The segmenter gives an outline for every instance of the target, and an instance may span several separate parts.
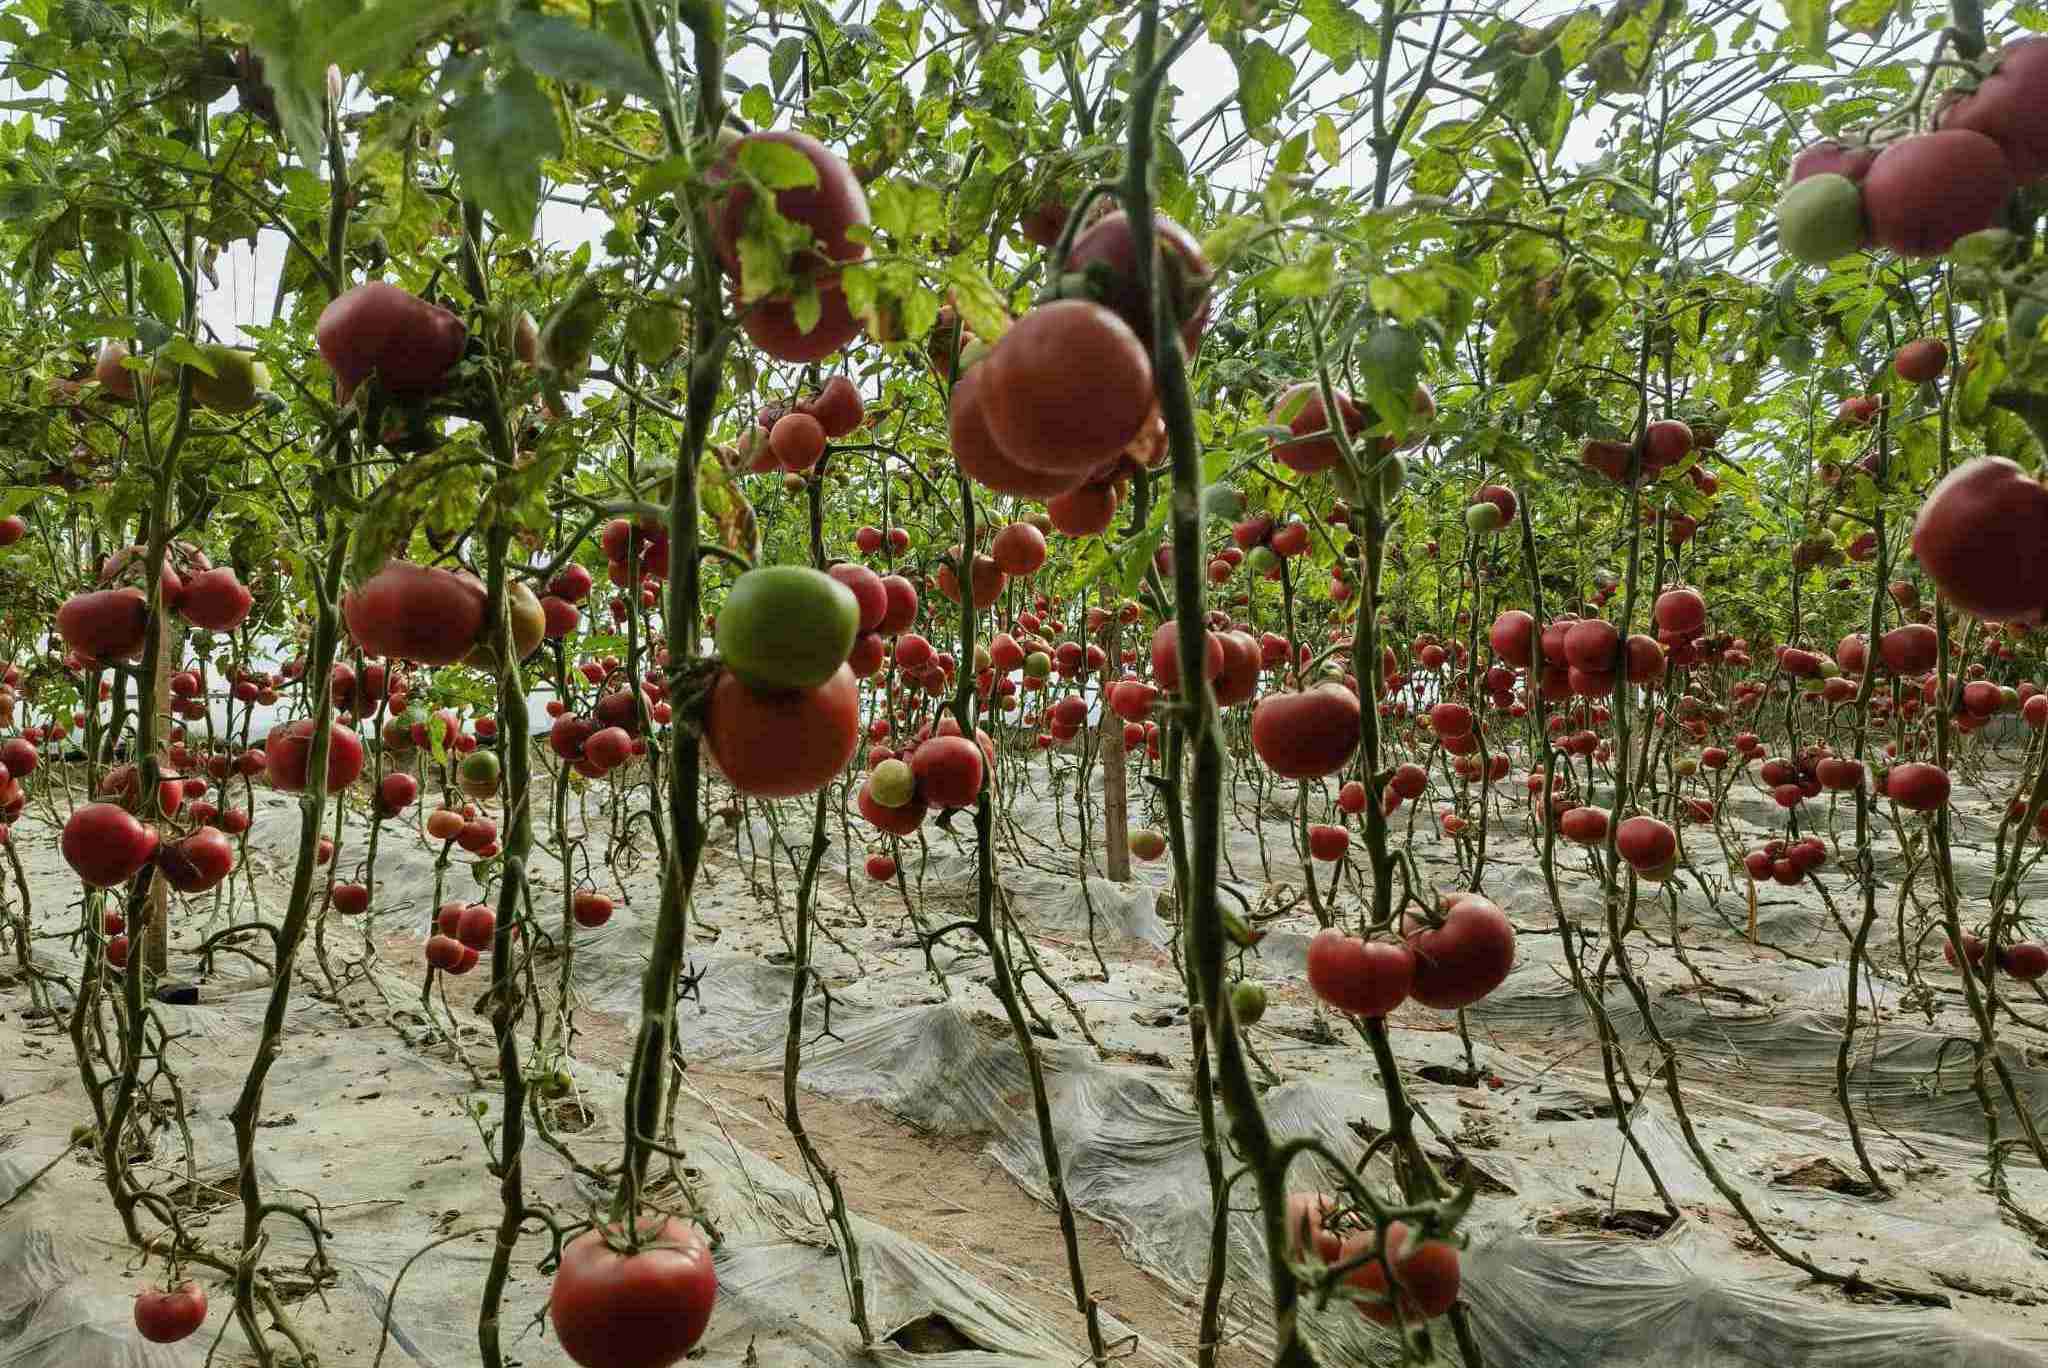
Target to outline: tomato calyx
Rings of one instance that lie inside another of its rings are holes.
[[[706,1242],[715,1250],[723,1238],[701,1215],[672,1213],[653,1207],[629,1219],[617,1213],[602,1221],[594,1218],[555,1230],[556,1247],[552,1255],[540,1264],[541,1273],[552,1273],[559,1264],[562,1248],[585,1233],[595,1233],[608,1251],[623,1258],[630,1258],[646,1251],[685,1247],[658,1238],[673,1221],[702,1230]],[[534,1071],[532,1080],[546,1079],[550,1073],[566,1066],[559,1061],[548,1072]]]

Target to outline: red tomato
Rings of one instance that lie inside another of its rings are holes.
[[[982,402],[989,433],[1008,460],[1026,469],[1081,479],[1121,453],[1141,432],[1155,404],[1150,359],[1140,338],[1117,315],[1099,305],[1080,300],[1059,300],[1034,308],[1004,335],[992,353],[977,369],[984,370]]]
[[[171,1290],[147,1288],[136,1294],[133,1310],[134,1324],[143,1338],[153,1343],[167,1344],[181,1341],[193,1333],[205,1320],[208,1306],[207,1293],[198,1283],[188,1280]]]
[[[619,1228],[586,1232],[566,1245],[550,1292],[549,1311],[561,1348],[580,1368],[669,1368],[695,1347],[707,1328],[718,1288],[710,1250],[703,1233],[695,1225],[667,1218],[634,1253],[613,1250],[606,1238],[620,1238]]]
[[[1425,1005],[1445,1011],[1467,1006],[1484,998],[1504,981],[1515,960],[1515,932],[1502,911],[1487,899],[1470,893],[1458,895],[1438,928],[1427,928],[1411,920],[1406,939],[1416,958],[1412,996]]]
[[[1325,927],[1312,938],[1307,955],[1307,979],[1317,996],[1336,1010],[1367,1017],[1386,1016],[1408,996],[1416,966],[1414,953],[1404,945],[1385,941],[1367,942],[1333,927]]]
[[[1341,685],[1329,684],[1298,693],[1272,695],[1261,701],[1252,715],[1252,742],[1258,757],[1279,776],[1296,779],[1317,778],[1339,771],[1357,749],[1360,739],[1360,707],[1357,697]]]
[[[817,689],[767,692],[753,690],[729,671],[720,672],[705,711],[705,739],[717,767],[738,790],[755,797],[795,797],[816,790],[847,765],[859,743],[859,689],[851,671],[843,666]]]
[[[1430,1319],[1447,1312],[1457,1300],[1460,1284],[1458,1248],[1443,1240],[1410,1241],[1411,1231],[1403,1222],[1392,1222],[1387,1229],[1388,1258],[1368,1261],[1347,1275],[1346,1283],[1366,1296],[1355,1302],[1361,1314],[1380,1324],[1393,1324],[1396,1312],[1388,1297],[1387,1266],[1391,1263],[1403,1317],[1410,1321]],[[1371,1229],[1331,1230],[1324,1225],[1331,1212],[1330,1199],[1316,1194],[1291,1193],[1287,1221],[1290,1240],[1298,1252],[1312,1243],[1317,1257],[1331,1265],[1353,1261],[1373,1245],[1377,1237]]]

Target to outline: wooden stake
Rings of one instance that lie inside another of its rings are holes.
[[[1103,772],[1105,861],[1109,879],[1121,883],[1130,882],[1126,764],[1123,736],[1123,720],[1107,706],[1107,684],[1120,672],[1120,620],[1112,609],[1102,630],[1101,641],[1106,657],[1098,688],[1098,750]]]

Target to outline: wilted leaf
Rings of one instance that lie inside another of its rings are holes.
[[[963,257],[956,256],[947,264],[946,279],[956,308],[969,330],[982,340],[992,345],[1007,331],[1010,321],[1005,301],[977,264]]]
[[[760,555],[759,530],[754,510],[742,492],[733,474],[714,453],[707,453],[700,462],[698,486],[700,507],[717,530],[719,545],[754,562]]]

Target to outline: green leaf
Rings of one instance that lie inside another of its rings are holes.
[[[1264,226],[1260,220],[1250,216],[1238,215],[1225,218],[1217,222],[1202,242],[1203,252],[1216,271],[1222,272]]]
[[[742,173],[767,189],[776,191],[813,186],[818,182],[817,169],[803,152],[784,143],[757,139],[741,144],[737,164]]]
[[[418,522],[438,495],[443,482],[452,483],[459,467],[475,458],[472,452],[455,443],[448,447],[402,466],[371,495],[353,529],[348,576],[357,584],[375,574],[389,558],[404,551]],[[472,501],[469,511],[472,522],[475,517],[477,505]]]
[[[521,67],[507,73],[494,90],[470,92],[451,109],[446,126],[453,145],[452,164],[466,194],[477,201],[506,231],[522,236],[529,234],[540,202],[542,160],[561,154],[562,145],[554,108],[531,72]]]
[[[1375,278],[1369,287],[1369,296],[1376,309],[1404,323],[1415,323],[1427,318],[1448,318],[1458,313],[1463,302],[1478,294],[1478,281],[1470,271],[1450,260],[1436,260],[1426,265]]]
[[[634,205],[644,204],[663,195],[674,193],[689,177],[693,163],[688,156],[679,154],[664,159],[645,168],[635,181],[629,200]]]
[[[1526,30],[1517,25],[1509,25],[1498,32],[1480,53],[1467,63],[1464,69],[1465,76],[1474,78],[1501,70],[1517,59],[1529,55],[1524,51]]]
[[[58,13],[74,39],[81,42],[113,40],[121,37],[126,32],[123,14],[104,0],[62,0]]]
[[[1783,0],[1788,24],[1788,32],[1793,41],[1806,55],[1819,61],[1831,63],[1827,49],[1830,17],[1828,0]]]
[[[49,186],[26,182],[11,182],[0,186],[0,222],[11,220],[32,218],[56,200],[56,191]]]
[[[774,121],[774,98],[766,85],[754,84],[745,91],[740,102],[740,112],[743,118],[758,126],[766,126]]]
[[[179,275],[168,261],[152,254],[139,258],[137,282],[139,301],[150,315],[166,325],[176,327],[182,323],[184,315],[184,293]]]
[[[393,0],[338,22],[322,39],[317,53],[346,72],[376,76],[401,65],[420,44],[470,7],[464,0]]]
[[[806,281],[793,299],[793,318],[798,332],[807,335],[814,331],[822,315],[822,299],[815,281]]]
[[[158,359],[170,365],[190,365],[211,377],[215,375],[215,368],[211,357],[188,338],[177,336],[164,345],[156,354]]]
[[[1338,131],[1334,121],[1326,114],[1319,114],[1316,120],[1313,131],[1313,140],[1316,151],[1327,166],[1334,168],[1341,159],[1342,149]]]
[[[1991,393],[1990,403],[2018,415],[2026,424],[2044,450],[2048,450],[2048,397],[2029,390],[2001,389]]]
[[[1279,115],[1293,86],[1296,72],[1294,63],[1277,49],[1262,39],[1254,39],[1235,54],[1243,116],[1247,127],[1257,128],[1272,123]]]
[[[292,145],[308,167],[322,164],[325,142],[327,43],[344,19],[355,17],[354,6],[345,0],[202,0],[202,8],[215,19],[246,25],[250,49],[264,61],[265,81],[274,93],[278,112]]]
[[[500,477],[491,490],[490,503],[492,510],[520,533],[544,536],[552,525],[553,517],[548,505],[547,493],[560,477],[573,467],[581,451],[581,443],[569,435],[565,427],[557,425],[543,438],[537,451],[514,471]]]
[[[1370,21],[1355,11],[1346,0],[1304,0],[1299,12],[1309,25],[1307,37],[1310,45],[1316,52],[1331,59],[1337,72],[1345,72],[1359,55],[1376,56],[1378,51],[1377,35]]]
[[[801,35],[791,34],[779,40],[770,55],[769,65],[770,81],[777,95],[784,92],[791,77],[799,65],[804,49],[804,40]]]
[[[1319,298],[1327,296],[1335,289],[1337,278],[1334,244],[1322,241],[1302,260],[1282,265],[1266,273],[1258,282],[1266,292],[1285,298]]]
[[[1955,394],[1957,416],[1964,422],[1973,423],[1981,419],[1994,401],[1994,394],[1999,393],[2008,373],[2007,365],[2001,349],[1987,345],[1970,349],[1969,363],[1963,373],[1963,380]]]
[[[1277,180],[1299,174],[1306,166],[1309,140],[1306,134],[1299,134],[1285,142],[1275,160],[1272,175]]]
[[[635,306],[626,319],[625,330],[626,339],[641,358],[657,363],[667,358],[680,345],[684,324],[683,310],[671,301],[660,298],[650,298]]]
[[[664,91],[643,59],[611,38],[565,17],[527,13],[514,16],[505,27],[511,48],[521,62],[534,71],[558,81],[576,82],[659,102]]]
[[[1558,91],[1552,74],[1545,61],[1539,59],[1523,62],[1516,97],[1516,108],[1523,122],[1533,126],[1538,124],[1548,103]]]
[[[1825,97],[1825,92],[1819,82],[1808,80],[1777,82],[1765,89],[1764,95],[1787,113],[1798,113],[1819,104]]]
[[[1167,532],[1169,525],[1166,512],[1171,500],[1159,499],[1155,503],[1148,526],[1123,549],[1119,557],[1118,585],[1121,597],[1133,597]]]
[[[1886,28],[1897,7],[1896,0],[1851,0],[1839,10],[1838,16],[1847,29],[1869,36],[1876,36]]]
[[[942,232],[946,225],[945,199],[937,187],[914,181],[897,178],[885,178],[868,186],[868,201],[873,224],[877,230],[903,241]]]
[[[1372,329],[1358,351],[1358,368],[1366,382],[1367,398],[1383,423],[1397,435],[1406,435],[1413,421],[1411,408],[1414,392],[1423,370],[1424,356],[1421,338],[1416,332],[1401,326],[1383,325]]]

